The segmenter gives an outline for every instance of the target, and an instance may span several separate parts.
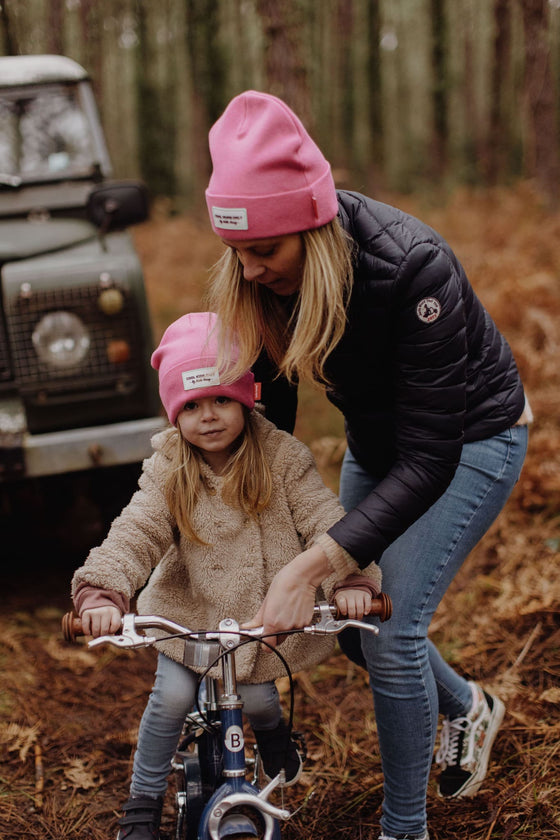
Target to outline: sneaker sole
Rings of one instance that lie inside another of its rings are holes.
[[[491,750],[497,734],[503,720],[505,713],[505,705],[498,697],[492,696],[493,706],[488,729],[483,747],[481,751],[477,769],[465,783],[462,787],[457,790],[454,794],[445,796],[440,793],[440,796],[446,799],[457,798],[467,798],[475,796],[479,790],[487,774],[488,767]]]

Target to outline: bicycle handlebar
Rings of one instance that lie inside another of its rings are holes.
[[[137,631],[145,629],[159,629],[172,634],[196,640],[217,641],[227,650],[236,646],[242,638],[264,638],[263,627],[242,629],[234,619],[227,618],[222,621],[217,631],[193,631],[177,623],[159,616],[151,615],[138,615],[130,613],[123,616],[120,632],[114,635],[100,636],[89,641],[88,646],[93,647],[104,643],[108,643],[118,647],[129,648],[150,646],[157,641],[156,637],[142,634]],[[366,630],[375,634],[379,632],[376,626],[360,620],[336,617],[336,608],[325,603],[314,606],[314,615],[318,620],[307,626],[286,631],[288,633],[300,632],[315,635],[324,635],[337,634],[350,627]],[[74,613],[70,612],[64,615],[62,621],[63,638],[68,641],[75,641],[78,636],[84,635],[81,619]],[[382,622],[388,620],[392,613],[392,604],[389,595],[382,593],[372,601],[370,615],[377,615]]]

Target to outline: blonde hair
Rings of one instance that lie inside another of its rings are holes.
[[[220,359],[227,359],[227,348],[233,341],[239,346],[239,359],[229,374],[234,379],[253,365],[263,348],[282,374],[291,382],[305,379],[328,383],[324,365],[343,335],[346,325],[346,308],[353,280],[353,242],[335,219],[322,227],[301,233],[305,254],[300,290],[291,316],[287,315],[282,298],[258,283],[244,280],[242,266],[234,249],[229,247],[213,268],[209,292],[210,308],[218,314],[222,327],[220,339]]]
[[[231,506],[240,509],[250,517],[255,517],[268,506],[272,492],[272,476],[256,426],[253,412],[244,407],[245,427],[238,445],[229,460],[223,473],[222,499]],[[183,438],[179,430],[175,429],[166,442],[164,451],[171,461],[171,469],[164,488],[166,502],[180,532],[190,540],[201,545],[208,545],[196,532],[193,523],[194,511],[203,486],[207,485],[201,468],[202,456],[199,450]]]

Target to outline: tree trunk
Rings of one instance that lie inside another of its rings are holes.
[[[157,196],[172,196],[175,192],[174,163],[176,138],[175,133],[175,114],[173,104],[173,81],[169,81],[169,73],[162,72],[163,85],[157,77],[161,62],[164,66],[170,50],[164,51],[158,46],[158,30],[163,34],[168,30],[167,4],[152,5],[148,0],[140,0],[137,5],[139,41],[136,70],[138,101],[139,156],[142,176]]]
[[[265,74],[267,81],[267,91],[283,99],[305,123],[309,124],[311,117],[309,102],[306,65],[301,56],[299,34],[302,24],[296,4],[289,0],[258,0],[257,7],[261,18],[265,41]]]
[[[464,75],[464,130],[463,151],[465,165],[464,170],[466,179],[472,183],[479,183],[488,166],[488,131],[484,124],[484,95],[477,89],[476,78],[476,62],[480,60],[480,53],[477,49],[480,36],[480,28],[471,5],[467,4],[464,10],[465,24],[463,37]],[[490,85],[485,86],[485,92]]]
[[[48,48],[51,53],[60,54],[64,54],[63,31],[64,9],[64,0],[50,0],[48,7],[48,25],[47,30],[48,44]]]
[[[555,85],[552,77],[548,36],[548,0],[521,0],[525,39],[525,92],[528,123],[527,129],[528,139],[528,153],[527,168],[534,176],[539,190],[553,208],[558,206],[558,189],[560,185],[560,162],[558,150],[558,131],[556,119],[555,94]]]
[[[83,53],[85,57],[83,61],[86,70],[90,73],[95,94],[98,101],[102,101],[103,55],[103,27],[104,5],[103,0],[82,0],[79,9],[82,34]]]
[[[18,48],[16,36],[11,23],[11,18],[8,6],[11,0],[4,0],[0,4],[0,20],[2,24],[3,34],[3,38],[5,46],[5,55],[17,55],[19,51]]]
[[[490,110],[490,120],[487,155],[485,163],[485,176],[488,183],[493,185],[500,182],[509,170],[508,159],[508,152],[512,140],[506,113],[505,100],[505,91],[509,73],[511,46],[511,5],[510,0],[494,0],[494,36],[490,88],[491,103]]]
[[[367,35],[369,41],[368,64],[369,92],[369,119],[372,142],[372,156],[370,175],[372,186],[376,186],[379,175],[383,169],[383,121],[382,98],[381,53],[380,47],[381,35],[380,4],[378,0],[370,0],[367,7],[368,16]]]
[[[447,45],[448,41],[446,13],[446,0],[430,0],[432,31],[432,47],[431,51],[432,63],[433,138],[432,164],[434,175],[440,178],[445,172],[447,167],[448,151],[448,119],[447,96],[448,85],[447,62]]]
[[[219,8],[215,0],[185,0],[186,14],[186,47],[193,94],[192,99],[192,128],[193,170],[196,174],[193,183],[193,189],[202,188],[207,182],[210,171],[210,164],[208,148],[208,131],[227,103],[225,59],[217,38],[219,30]]]

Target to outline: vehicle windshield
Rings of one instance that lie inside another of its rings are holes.
[[[88,120],[81,106],[76,86],[54,84],[38,88],[0,90],[0,178],[6,183],[10,183],[10,178],[27,182],[49,181],[91,174],[95,160]]]

